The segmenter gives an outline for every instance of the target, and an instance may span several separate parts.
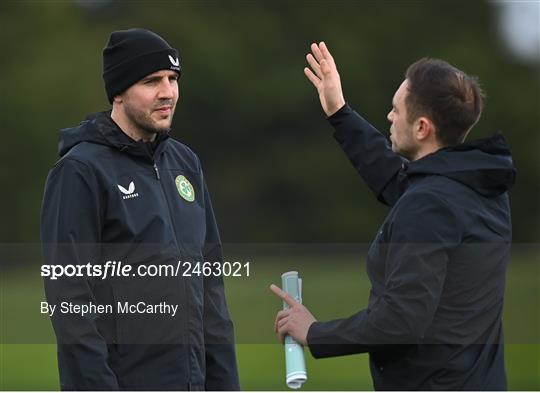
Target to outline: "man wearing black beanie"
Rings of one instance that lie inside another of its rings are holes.
[[[235,352],[233,325],[228,312],[220,266],[223,261],[220,237],[199,159],[189,148],[169,136],[178,96],[178,80],[181,68],[179,53],[157,34],[143,29],[113,31],[103,52],[103,77],[108,100],[112,105],[112,110],[91,115],[78,126],[61,131],[59,147],[60,159],[50,172],[46,182],[41,219],[41,233],[45,264],[62,267],[66,273],[69,267],[78,274],[44,278],[47,301],[58,344],[58,358],[61,390],[239,390],[239,384]],[[212,262],[210,270],[192,268],[205,262]]]

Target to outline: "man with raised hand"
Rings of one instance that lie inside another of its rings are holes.
[[[223,280],[220,275],[178,271],[174,275],[144,274],[159,266],[178,266],[179,261],[222,262],[222,250],[220,237],[199,159],[193,151],[169,135],[179,94],[180,59],[177,51],[158,35],[145,29],[113,31],[103,52],[103,75],[106,91],[112,110],[91,115],[79,125],[61,132],[59,148],[60,159],[49,173],[43,202],[41,230],[45,263],[64,265],[92,265],[94,271],[120,263],[133,269],[127,277],[94,276],[45,278],[45,287],[48,303],[54,305],[68,304],[75,310],[84,307],[98,311],[82,314],[56,312],[51,316],[58,344],[58,358],[61,390],[239,390],[239,385],[234,343],[234,334],[225,299]]]
[[[274,329],[281,339],[287,334],[308,347],[315,358],[319,358],[368,352],[374,387],[379,390],[506,390],[502,320],[504,284],[512,233],[508,192],[515,180],[515,170],[504,137],[499,133],[484,139],[464,143],[465,138],[480,116],[482,109],[482,93],[476,79],[442,60],[422,58],[407,69],[404,80],[394,95],[388,118],[390,124],[390,141],[353,110],[345,101],[336,64],[326,45],[312,43],[305,74],[317,89],[322,107],[335,131],[334,136],[352,163],[379,201],[389,206],[390,210],[367,254],[367,271],[372,285],[368,307],[349,317],[325,322],[317,321],[307,309],[274,285],[271,290],[289,304],[290,308],[277,314]]]

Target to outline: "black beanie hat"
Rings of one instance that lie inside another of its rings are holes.
[[[172,48],[165,40],[158,35],[148,30],[138,28],[134,29],[116,31],[112,33],[106,46],[103,50],[103,78],[108,99],[111,104],[115,96],[120,94],[132,85],[146,76],[154,72],[165,69],[173,70],[180,74],[180,63],[177,49]]]

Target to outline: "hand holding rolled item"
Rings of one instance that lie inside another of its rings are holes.
[[[307,333],[312,323],[316,321],[312,314],[301,304],[302,300],[301,294],[302,288],[302,281],[298,276],[298,272],[293,271],[282,274],[282,284],[283,290],[272,284],[270,288],[275,294],[283,300],[283,310],[277,313],[275,324],[275,331],[279,336],[285,347],[286,373],[286,382],[288,387],[295,389],[299,389],[307,379],[307,376],[303,346],[306,344]]]

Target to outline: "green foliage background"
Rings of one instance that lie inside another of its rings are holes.
[[[202,159],[225,242],[370,242],[387,209],[375,202],[334,141],[315,92],[302,72],[311,41],[326,40],[338,63],[348,102],[381,130],[389,129],[386,117],[392,97],[408,65],[422,56],[441,57],[479,77],[487,94],[486,110],[469,138],[483,137],[499,129],[505,131],[520,175],[512,195],[515,241],[534,242],[539,238],[538,202],[540,98],[538,65],[523,65],[512,58],[501,43],[496,28],[496,9],[492,3],[461,1],[391,1],[118,1],[108,2],[42,1],[4,1],[0,6],[0,25],[3,55],[0,64],[0,112],[4,145],[0,178],[6,192],[1,193],[3,222],[0,237],[5,242],[38,241],[40,201],[47,172],[57,159],[57,130],[79,123],[88,113],[109,109],[101,77],[101,51],[112,30],[141,26],[156,31],[180,50],[183,73],[180,83],[181,101],[177,109],[173,135],[194,149]]]
[[[502,129],[512,149],[519,179],[511,194],[515,242],[537,244],[540,234],[538,202],[539,198],[540,60],[533,65],[520,63],[503,46],[497,31],[496,7],[491,2],[407,0],[359,1],[53,1],[7,1],[0,2],[0,36],[2,52],[0,63],[0,122],[3,133],[0,205],[0,243],[30,243],[39,241],[39,215],[43,188],[48,171],[57,159],[58,129],[78,124],[88,113],[109,109],[101,77],[101,51],[112,30],[141,26],[157,32],[180,51],[183,73],[173,135],[194,149],[201,156],[224,242],[301,243],[370,242],[385,215],[387,208],[377,203],[333,140],[331,127],[325,121],[315,91],[302,73],[310,42],[325,40],[338,63],[347,101],[380,130],[388,130],[386,118],[392,96],[409,64],[423,56],[440,57],[479,77],[488,96],[483,116],[469,138],[478,138]],[[57,389],[56,367],[52,345],[10,345],[0,346],[0,389]],[[280,346],[243,344],[238,347],[244,389],[283,389],[281,369],[274,368],[282,354]],[[312,389],[371,389],[366,356],[311,362]],[[538,337],[533,345],[511,344],[507,350],[507,361],[513,389],[538,389]],[[538,300],[538,252],[523,257],[521,271],[514,274],[513,290],[525,280]],[[506,309],[517,326],[538,323],[538,308],[521,313],[521,299]],[[241,330],[245,316],[236,305],[245,295],[245,286],[229,286],[231,310]],[[25,285],[20,275],[2,272],[2,295],[8,282]],[[342,377],[343,385],[329,384],[328,371]],[[267,279],[249,281],[252,288],[266,288]],[[319,305],[332,318],[332,302]],[[328,266],[320,265],[319,278],[325,279]],[[355,281],[342,288],[355,288]]]

